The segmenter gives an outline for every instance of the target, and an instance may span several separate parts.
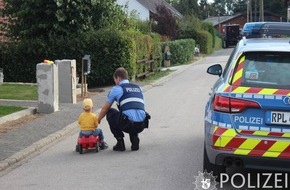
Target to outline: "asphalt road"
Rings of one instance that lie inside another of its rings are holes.
[[[146,109],[152,116],[149,129],[140,134],[140,150],[136,152],[131,152],[128,134],[125,139],[127,151],[123,152],[116,152],[112,151],[112,147],[116,142],[110,132],[107,122],[103,120],[100,126],[103,130],[107,141],[110,147],[106,150],[97,153],[89,152],[82,155],[74,151],[77,138],[77,132],[67,136],[60,141],[51,145],[47,149],[40,152],[35,156],[22,162],[20,166],[2,175],[0,179],[0,189],[22,190],[23,189],[35,190],[62,189],[91,189],[114,190],[174,190],[178,189],[183,190],[187,190],[194,189],[194,177],[198,175],[198,171],[202,171],[203,153],[203,127],[204,107],[211,87],[217,77],[206,74],[206,68],[214,63],[225,63],[232,49],[221,50],[203,59],[197,63],[189,66],[187,70],[175,76],[170,80],[145,92]]]

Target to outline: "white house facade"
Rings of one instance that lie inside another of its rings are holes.
[[[128,9],[129,13],[133,11],[135,11],[140,20],[145,21],[150,19],[150,11],[136,0],[117,0],[117,4],[121,5],[123,6],[128,5],[127,11]]]

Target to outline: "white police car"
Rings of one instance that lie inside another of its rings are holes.
[[[207,73],[220,76],[212,88],[211,95],[206,105],[205,114],[205,119],[204,164],[204,170],[211,171],[218,176],[221,172],[225,172],[227,167],[233,167],[231,166],[250,168],[278,170],[290,170],[290,23],[248,23],[244,32],[249,38],[244,37],[236,46],[231,54],[224,70],[219,63],[208,68]]]

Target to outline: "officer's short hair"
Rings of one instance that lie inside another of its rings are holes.
[[[122,79],[128,79],[128,73],[126,69],[122,67],[119,67],[114,73],[113,77],[115,78],[120,77]]]

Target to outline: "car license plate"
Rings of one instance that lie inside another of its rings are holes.
[[[277,124],[286,125],[290,125],[290,112],[282,112],[270,111],[272,112],[267,112],[266,115],[266,123],[269,124]]]

